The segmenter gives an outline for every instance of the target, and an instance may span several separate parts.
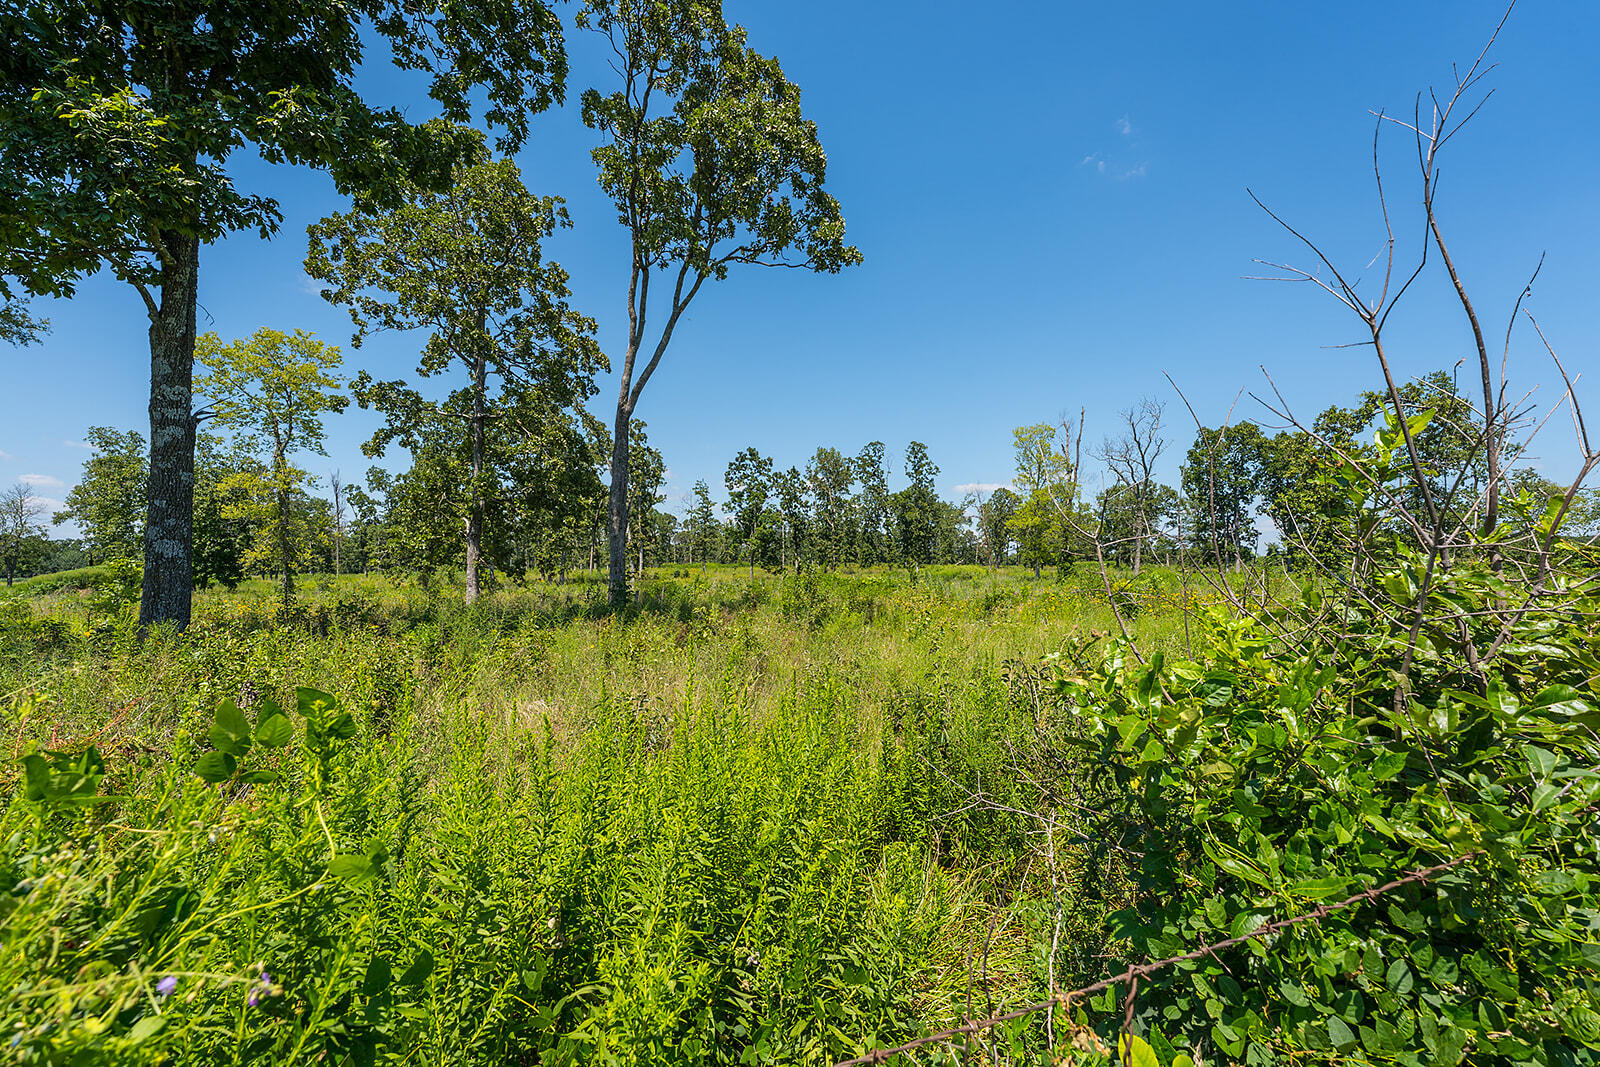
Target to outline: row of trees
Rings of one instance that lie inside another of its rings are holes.
[[[469,601],[499,573],[559,578],[575,567],[597,568],[609,531],[612,492],[603,477],[616,452],[604,426],[582,407],[604,358],[586,339],[589,327],[559,300],[472,312],[471,294],[440,294],[420,278],[393,304],[359,294],[379,258],[414,263],[420,254],[405,243],[430,228],[409,208],[411,225],[380,215],[358,222],[381,232],[356,239],[353,218],[330,219],[323,231],[344,234],[324,273],[339,276],[362,329],[431,321],[436,328],[418,375],[463,371],[464,385],[433,401],[403,380],[380,382],[361,372],[349,387],[357,402],[383,412],[386,421],[364,448],[375,457],[401,443],[412,465],[396,476],[372,466],[364,486],[317,479],[298,463],[323,452],[323,417],[348,405],[339,350],[306,333],[269,330],[226,345],[212,333],[197,339],[204,418],[225,435],[197,432],[192,582],[198,587],[251,573],[276,574],[287,602],[298,571],[465,568]],[[1120,432],[1087,449],[1096,470],[1084,468],[1083,418],[1017,427],[1012,485],[945,501],[936,490],[939,469],[921,441],[908,444],[901,469],[905,485],[893,491],[884,443],[872,441],[853,455],[821,446],[802,467],[779,468],[755,448],[742,449],[726,467],[720,504],[705,481],[697,482],[680,516],[662,508],[666,464],[639,420],[630,421],[624,569],[635,574],[650,564],[736,562],[775,570],[955,562],[1020,563],[1035,571],[1092,558],[1139,569],[1151,558],[1237,568],[1258,553],[1264,531],[1289,561],[1337,560],[1347,538],[1344,487],[1326,476],[1348,457],[1371,457],[1376,446],[1366,438],[1385,408],[1386,395],[1365,392],[1350,406],[1325,409],[1310,429],[1268,433],[1255,423],[1198,428],[1173,488],[1155,477],[1167,444],[1163,405],[1147,399],[1120,414]],[[79,524],[85,561],[138,556],[145,548],[149,471],[144,439],[137,433],[94,426],[87,434],[93,451],[58,520]],[[1481,459],[1482,422],[1449,373],[1435,372],[1401,388],[1408,409],[1433,413],[1412,435],[1422,465],[1469,484],[1422,487],[1439,499],[1478,500],[1490,474]],[[0,562],[7,575],[68,560],[46,542],[30,489],[19,485],[5,497]],[[485,186],[457,191],[485,215],[534,221],[532,241],[559,221],[559,206],[548,200],[515,201],[514,173],[499,165],[480,174]],[[1518,469],[1508,499],[1542,499],[1548,488],[1533,472]],[[545,297],[563,290],[564,275],[535,256]],[[1586,495],[1576,504],[1580,525],[1593,508]]]
[[[477,592],[496,510],[512,506],[503,473],[518,462],[554,472],[563,452],[593,438],[571,405],[592,393],[592,374],[609,365],[592,340],[593,324],[567,307],[566,273],[541,257],[540,241],[566,220],[556,200],[527,193],[510,161],[493,159],[473,117],[499,132],[494,148],[508,156],[527,143],[533,117],[566,97],[566,25],[540,0],[468,0],[443,6],[378,0],[168,4],[111,11],[81,0],[25,0],[0,14],[0,326],[0,339],[25,342],[45,325],[20,303],[28,294],[70,298],[83,278],[105,268],[136,290],[148,318],[151,383],[140,622],[187,625],[195,557],[197,427],[208,413],[195,408],[200,249],[237,230],[274,235],[282,218],[275,200],[237,187],[226,165],[234,150],[253,145],[267,161],[323,168],[356,209],[312,227],[308,271],[328,284],[325,296],[352,309],[359,339],[369,329],[427,329],[419,377],[457,369],[467,378],[442,402],[426,401],[413,383],[356,378],[354,397],[388,419],[374,452],[393,440],[412,446],[421,467],[469,472],[465,541],[469,597]],[[845,239],[840,205],[824,190],[826,155],[779,63],[747,47],[743,29],[726,21],[719,0],[584,0],[572,25],[603,40],[614,81],[582,93],[582,121],[601,135],[592,157],[630,239],[626,337],[610,445],[607,521],[612,602],[626,600],[633,422],[642,393],[703,286],[741,263],[836,271],[861,259]],[[400,68],[424,73],[440,116],[412,124],[397,107],[366,101],[355,88],[367,45],[379,37]]]

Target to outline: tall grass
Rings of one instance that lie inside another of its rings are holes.
[[[289,616],[253,587],[201,596],[190,633],[136,639],[126,618],[61,589],[6,615],[0,649],[0,723],[16,756],[37,745],[55,795],[32,799],[15,763],[5,771],[10,801],[0,822],[0,1038],[22,1062],[821,1063],[952,1020],[977,997],[1039,982],[1042,952],[1025,903],[1007,899],[1027,852],[1020,827],[989,810],[960,810],[973,789],[995,792],[1004,749],[1031,729],[1040,707],[1022,665],[1116,625],[1107,605],[1079,586],[943,567],[918,574],[649,577],[632,617],[606,615],[588,583],[503,590],[467,610],[439,590],[363,577],[320,582]],[[353,736],[313,745],[328,710],[301,692],[293,742],[252,748],[233,780],[209,785],[193,769],[213,744],[213,710],[231,700],[254,722],[297,704],[297,686],[327,692],[351,718]],[[1133,616],[1146,647],[1180,646],[1184,629],[1170,610]],[[91,745],[104,758],[104,773],[79,759]]]

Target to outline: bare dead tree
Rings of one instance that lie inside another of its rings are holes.
[[[1486,60],[1515,5],[1513,1],[1473,64],[1464,72],[1453,68],[1450,95],[1418,94],[1411,123],[1376,111],[1372,163],[1377,203],[1385,231],[1382,280],[1372,297],[1357,294],[1358,275],[1336,265],[1320,244],[1295,228],[1251,193],[1252,199],[1314,256],[1314,267],[1258,260],[1279,272],[1266,280],[1309,282],[1350,310],[1361,323],[1367,338],[1344,347],[1371,347],[1383,377],[1391,420],[1405,458],[1405,492],[1396,492],[1370,458],[1299,423],[1275,387],[1267,409],[1312,436],[1368,487],[1394,528],[1407,534],[1424,557],[1420,577],[1403,596],[1355,580],[1372,551],[1372,540],[1356,534],[1350,541],[1354,568],[1346,592],[1347,604],[1360,599],[1364,608],[1401,623],[1407,636],[1394,695],[1395,711],[1401,711],[1407,698],[1410,672],[1425,628],[1450,627],[1459,639],[1469,671],[1478,678],[1529,609],[1548,592],[1552,554],[1560,524],[1600,460],[1600,453],[1590,444],[1572,380],[1524,305],[1539,268],[1513,299],[1498,367],[1489,350],[1480,314],[1449,251],[1437,205],[1440,151],[1481,109],[1494,92],[1479,89],[1494,66]],[[1431,470],[1418,439],[1442,409],[1425,397],[1408,405],[1393,370],[1384,332],[1391,314],[1423,273],[1432,252],[1437,253],[1473,339],[1481,396],[1469,419],[1446,419],[1436,431],[1454,435],[1467,454],[1454,471]],[[1580,456],[1575,475],[1550,503],[1546,519],[1511,538],[1501,535],[1503,497],[1514,462],[1553,413],[1564,406],[1571,411]],[[1497,636],[1485,642],[1476,638],[1469,617],[1440,610],[1434,585],[1455,561],[1476,556],[1486,559],[1495,575],[1504,574],[1512,548],[1524,549],[1515,577],[1525,594],[1520,601],[1495,605]],[[1414,265],[1400,267],[1380,156],[1381,133],[1389,125],[1408,130],[1415,144],[1423,235]],[[1508,397],[1507,371],[1516,323],[1530,322],[1562,377],[1566,389],[1546,416],[1530,429],[1529,395]]]
[[[1160,433],[1164,406],[1161,401],[1146,397],[1134,406],[1119,413],[1125,431],[1116,439],[1106,438],[1094,456],[1103,462],[1116,481],[1127,492],[1132,512],[1132,569],[1135,576],[1140,574],[1143,548],[1154,537],[1153,492],[1155,488],[1154,467],[1167,443]]]
[[[330,476],[330,484],[334,517],[333,530],[334,549],[333,554],[334,572],[336,576],[341,575],[341,554],[342,538],[345,531],[343,486],[339,471],[334,471]]]

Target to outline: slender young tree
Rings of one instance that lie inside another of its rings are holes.
[[[368,445],[369,454],[380,455],[395,439],[410,449],[420,436],[455,423],[467,454],[464,500],[451,503],[463,514],[467,603],[479,598],[485,516],[503,488],[489,456],[492,422],[538,437],[542,429],[526,419],[562,418],[595,393],[594,374],[609,367],[593,338],[594,322],[568,307],[568,274],[559,264],[543,259],[542,244],[558,226],[571,225],[559,198],[535,196],[525,188],[515,164],[500,160],[459,169],[453,189],[441,194],[412,188],[391,211],[336,214],[311,227],[307,272],[333,286],[323,296],[349,307],[356,328],[355,345],[373,330],[429,330],[416,374],[430,378],[454,369],[467,380],[442,403],[432,403],[404,381],[375,381],[364,371],[353,384],[358,403],[383,411],[388,421]]]
[[[224,345],[214,332],[199,337],[196,355],[207,373],[195,384],[212,401],[218,423],[264,444],[270,456],[266,487],[272,499],[271,536],[275,544],[283,605],[293,602],[293,568],[297,547],[296,503],[310,477],[290,464],[289,457],[299,451],[325,455],[322,414],[341,411],[348,405],[336,372],[342,361],[337,347],[328,346],[303,330],[289,334],[263,327],[249,338]]]
[[[694,500],[689,513],[687,522],[693,556],[698,556],[704,575],[707,562],[713,552],[717,537],[717,524],[709,487],[703,479],[695,483],[692,490]]]
[[[909,566],[933,562],[937,528],[942,503],[937,496],[935,482],[940,470],[932,461],[925,444],[912,440],[905,454],[905,473],[910,485],[893,496],[900,559]]]
[[[282,220],[278,202],[235,186],[234,151],[253,145],[267,162],[309,165],[328,171],[338,191],[366,202],[389,202],[401,181],[447,188],[455,161],[476,150],[476,139],[458,125],[409,123],[398,109],[370,106],[354,88],[366,47],[378,38],[399,66],[430,75],[430,93],[448,119],[466,121],[473,99],[486,101],[485,119],[506,129],[502,147],[509,151],[523,142],[531,115],[562,96],[566,69],[560,22],[541,0],[350,0],[167,0],[161,3],[106,4],[95,0],[15,0],[0,9],[0,296],[10,297],[9,277],[26,293],[70,297],[81,279],[104,268],[136,289],[149,321],[150,453],[141,622],[186,625],[190,617],[194,438],[193,386],[200,248],[230,233],[249,230],[270,237]]]
[[[683,315],[707,280],[724,278],[738,264],[786,266],[833,272],[861,260],[860,252],[844,242],[844,221],[837,201],[823,189],[826,159],[814,124],[802,117],[799,89],[786,79],[778,63],[747,48],[743,29],[726,23],[719,0],[589,0],[577,21],[606,38],[613,52],[617,84],[583,93],[583,121],[601,133],[604,142],[594,152],[601,188],[611,197],[630,236],[631,257],[627,295],[627,330],[613,430],[608,526],[610,603],[619,608],[627,601],[628,426],[643,391],[656,370]]]
[[[3,567],[6,585],[12,585],[17,571],[23,564],[24,556],[30,543],[44,536],[44,527],[37,520],[46,510],[44,503],[36,496],[31,485],[18,483],[0,495],[0,567]]]
[[[796,466],[774,475],[773,484],[779,510],[783,520],[783,557],[780,562],[786,564],[791,562],[798,574],[803,560],[808,557],[811,544],[811,503],[806,479]]]
[[[851,543],[854,539],[851,490],[856,480],[856,468],[851,461],[836,449],[819,447],[808,462],[805,479],[814,503],[817,528],[818,553],[826,567],[831,569],[851,558]]]

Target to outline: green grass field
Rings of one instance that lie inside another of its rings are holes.
[[[638,609],[624,620],[601,611],[598,581],[502,589],[466,610],[455,594],[375,577],[309,578],[293,614],[278,614],[269,581],[201,595],[187,635],[137,640],[127,614],[108,618],[102,596],[68,581],[39,584],[6,601],[0,660],[0,718],[13,759],[30,748],[104,755],[103,804],[43,814],[20,796],[17,763],[6,764],[5,862],[13,892],[0,924],[0,1030],[38,1062],[822,1063],[954,1020],[969,1004],[1035,995],[1044,981],[1043,903],[1050,890],[1028,871],[1027,825],[968,804],[974,791],[1004,798],[1004,755],[1045,711],[1037,665],[1117,627],[1095,572],[1058,580],[951,566],[923,571],[776,577],[732,568],[657,570],[642,581]],[[297,686],[328,693],[353,723],[321,756],[257,744],[239,763],[277,780],[209,785],[192,768],[213,743],[213,710],[231,699],[251,722],[296,706]],[[1175,573],[1147,572],[1123,603],[1144,646],[1182,650],[1185,606],[1202,611],[1210,592],[1184,589]],[[15,887],[48,878],[49,894]]]
[[[1033,1013],[894,1063],[1084,1063],[1586,1063],[1600,1045],[1595,936],[1597,640],[1582,614],[1523,615],[1492,679],[1476,694],[1441,630],[1427,633],[1407,713],[1392,713],[1398,628],[1304,587],[1151,568],[1136,578],[1084,568],[1059,577],[949,568],[780,576],[670,567],[644,576],[634,609],[612,615],[597,579],[499,589],[468,609],[454,587],[377,577],[307,578],[288,612],[265,580],[200,595],[189,631],[137,636],[125,574],[31,586],[0,601],[0,725],[10,757],[0,768],[0,1041],[18,1064],[828,1064],[1030,1003],[1443,863],[1428,880],[1279,935],[1150,974],[1125,1006],[1127,983],[1061,1012]],[[1463,569],[1439,595],[1455,605],[1496,591]]]

